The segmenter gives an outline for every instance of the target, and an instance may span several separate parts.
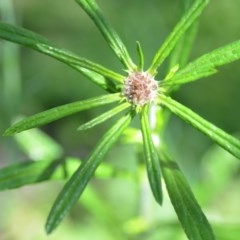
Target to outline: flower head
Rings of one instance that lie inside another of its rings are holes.
[[[156,99],[158,92],[158,83],[151,74],[150,74],[146,72],[130,72],[128,76],[125,78],[122,92],[125,97],[126,97],[127,101],[133,104],[134,105],[138,105],[142,106],[153,101]]]

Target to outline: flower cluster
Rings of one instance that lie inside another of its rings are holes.
[[[156,99],[158,92],[158,82],[154,79],[152,75],[146,72],[130,72],[128,76],[124,81],[123,91],[123,95],[126,97],[127,101],[135,105],[139,105],[142,106]]]

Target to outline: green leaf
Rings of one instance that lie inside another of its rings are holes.
[[[22,186],[39,183],[48,180],[61,180],[66,179],[67,176],[71,175],[79,168],[79,164],[83,161],[79,158],[67,157],[62,160],[47,160],[43,159],[36,161],[31,160],[22,162],[1,168],[0,171],[0,190],[13,189],[22,187]],[[111,165],[107,163],[102,163],[95,172],[94,177],[101,179],[115,178],[132,180],[132,174],[121,169],[116,169]]]
[[[79,126],[77,130],[85,130],[93,127],[105,121],[114,116],[120,112],[131,106],[128,102],[124,102],[126,103],[121,104],[114,108],[102,114],[86,123]]]
[[[213,74],[217,72],[216,68],[223,65],[230,63],[239,59],[240,59],[240,41],[237,41],[217,49],[213,51],[202,56],[194,61],[190,63],[185,67],[177,72],[172,78],[165,82],[161,82],[162,86],[167,85],[179,84],[183,84],[191,81],[195,81],[203,77],[206,77]]]
[[[63,178],[63,172],[61,168],[60,167],[63,162],[58,160],[56,161],[49,160],[47,161],[27,161],[16,164],[13,164],[10,166],[0,169],[0,190],[3,190],[17,188],[27,185],[36,183],[51,179],[59,179]]]
[[[162,203],[163,196],[162,192],[161,179],[161,173],[160,162],[158,154],[156,150],[152,139],[150,125],[148,117],[149,115],[149,105],[145,105],[145,106],[142,111],[141,116],[141,126],[143,141],[144,152],[147,171],[149,182],[154,196],[156,201],[161,205]]]
[[[174,49],[171,55],[170,63],[169,64],[169,69],[177,65],[181,68],[185,66],[188,60],[195,38],[197,31],[198,26],[198,22],[195,21],[192,25],[185,33],[181,38],[179,41],[179,42]]]
[[[104,135],[88,157],[77,170],[71,178],[64,187],[58,196],[51,210],[48,218],[46,224],[46,232],[51,233],[58,225],[64,217],[78,200],[84,189],[92,177],[96,169],[108,151],[112,146],[121,134],[125,128],[129,125],[131,121],[133,116],[129,113],[117,121],[108,132]]]
[[[160,97],[160,104],[164,105],[165,106],[171,111],[181,118],[206,135],[215,142],[223,148],[229,152],[236,157],[240,159],[240,141],[225,132],[211,123],[207,121],[198,115],[188,108],[177,102],[169,97],[162,95]]]
[[[50,56],[55,58],[65,63],[70,66],[74,67],[76,69],[80,69],[77,67],[80,67],[81,72],[82,72],[81,68],[85,68],[92,71],[121,83],[123,82],[124,76],[123,76],[108,69],[100,65],[90,61],[84,58],[80,58],[79,56],[74,55],[74,54],[62,49],[44,44],[37,44],[39,51]]]
[[[79,167],[82,162],[80,158],[67,157],[62,160],[47,160],[43,159],[36,161],[31,160],[18,163],[7,166],[0,169],[0,191],[4,190],[9,189],[19,188],[27,185],[39,183],[48,180],[63,180],[68,176],[73,174]],[[112,177],[122,179],[132,179],[132,175],[128,172],[122,171],[124,170],[114,168],[113,166],[107,163],[102,163],[95,172],[94,177],[101,179],[108,179]]]
[[[101,10],[97,4],[95,0],[76,0],[76,1],[85,11],[91,18],[94,22],[111,48],[119,59],[124,65],[128,70],[132,70],[136,69],[136,67],[134,63],[133,63],[125,46],[116,32],[107,20],[105,19],[103,14]]]
[[[41,36],[30,31],[25,29],[1,22],[0,25],[0,38],[13,42],[17,43],[45,54],[50,56],[64,63],[81,72],[83,68],[93,71],[111,79],[115,80],[121,83],[124,77],[119,74],[112,71],[102,66],[92,62],[84,58],[82,58],[66,50],[57,47],[57,46]]]
[[[198,27],[198,22],[196,19],[195,21],[186,31],[179,40],[177,44],[174,48],[171,54],[171,56],[169,62],[169,70],[173,68],[173,67],[177,65],[181,68],[185,66],[188,60],[192,46],[194,42]],[[191,0],[185,0],[181,2],[181,15],[183,16],[191,5],[193,1]]]
[[[143,71],[144,67],[144,56],[141,45],[139,41],[137,41],[137,51],[139,58],[139,65],[138,69],[139,71]]]
[[[110,94],[97,97],[86,100],[74,102],[69,104],[67,104],[50,109],[40,113],[34,115],[28,118],[24,119],[19,122],[18,122],[6,130],[4,134],[6,136],[12,135],[32,128],[38,127],[43,125],[57,120],[70,115],[84,110],[103,105],[118,101],[122,98],[121,97],[118,92],[115,94]]]
[[[196,0],[192,5],[187,13],[182,17],[180,21],[175,27],[171,33],[164,42],[159,49],[155,55],[150,67],[147,71],[154,75],[157,73],[158,66],[159,67],[173,49],[177,43],[180,38],[182,37],[185,32],[194,22],[201,13],[206,6],[208,4],[209,0]]]
[[[37,44],[41,43],[44,44],[51,46],[52,44],[51,42],[40,35],[37,34],[28,30],[9,24],[8,23],[0,22],[0,37],[3,39],[20,44],[25,46],[36,50],[39,51]]]
[[[208,221],[197,202],[184,176],[178,166],[176,162],[170,160],[167,155],[161,152],[161,163],[162,171],[168,193],[171,200],[173,206],[176,212],[180,222],[189,240],[214,240],[215,238],[212,230],[210,225]]]
[[[115,85],[115,82],[114,82],[110,79],[103,76],[102,75],[84,68],[78,67],[76,65],[76,69],[79,71],[91,81],[103,89],[110,93],[113,93],[118,91],[118,85]]]

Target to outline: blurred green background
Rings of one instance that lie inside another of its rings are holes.
[[[154,202],[144,177],[140,180],[133,177],[129,179],[121,178],[93,181],[91,188],[98,197],[93,197],[90,188],[84,196],[81,204],[75,207],[71,214],[50,237],[46,237],[43,228],[46,217],[55,197],[63,185],[63,182],[48,182],[15,190],[0,192],[0,240],[51,239],[89,239],[93,240],[122,239],[186,239],[167,197],[161,209]],[[168,125],[167,138],[173,156],[178,162],[191,184],[196,197],[212,224],[218,239],[225,240],[240,240],[240,170],[238,161],[217,147],[204,136],[177,118],[172,116]],[[104,92],[78,73],[59,62],[31,50],[0,41],[0,130],[1,134],[11,123],[12,119],[20,114],[28,116],[55,106],[101,94]],[[29,29],[42,35],[61,46],[114,70],[124,73],[121,65],[113,54],[92,22],[74,1],[54,0],[13,1],[13,9],[6,7],[12,2],[9,0],[0,0],[1,19]],[[167,36],[179,18],[180,1],[172,0],[141,0],[99,0],[98,3],[127,46],[132,56],[137,62],[136,41],[140,41],[148,65],[157,49]],[[232,134],[239,136],[240,124],[239,104],[240,100],[240,61],[221,68],[217,75],[186,85],[174,94],[174,98],[189,107],[208,120]],[[239,0],[213,0],[201,16],[199,29],[190,59],[194,59],[202,54],[240,38],[239,8],[240,4]],[[42,128],[46,132],[62,146],[66,155],[81,158],[85,157],[109,125],[105,124],[85,132],[76,132],[76,128],[83,122],[100,113],[102,108],[77,114],[56,122]],[[136,146],[118,144],[108,156],[106,161],[136,175]],[[0,137],[0,167],[25,160],[25,156],[14,139]],[[105,212],[110,213],[104,217]]]

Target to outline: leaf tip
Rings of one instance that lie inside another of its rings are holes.
[[[58,225],[59,222],[54,221],[49,215],[48,217],[45,224],[45,231],[47,235],[49,235],[55,230]]]
[[[93,127],[87,126],[84,124],[82,125],[80,125],[77,129],[77,131],[82,131],[87,130]]]
[[[163,197],[162,188],[160,185],[159,190],[158,188],[156,193],[156,188],[154,192],[152,189],[153,195],[154,197],[156,202],[161,206],[162,206],[163,202]]]
[[[4,138],[5,137],[12,136],[17,132],[14,131],[10,128],[6,129],[3,133]]]
[[[76,130],[79,131],[83,131],[84,130],[82,126],[79,126],[79,128],[78,126]]]
[[[50,224],[48,223],[46,223],[45,226],[45,231],[47,235],[50,235],[51,234],[53,229],[52,228]]]

